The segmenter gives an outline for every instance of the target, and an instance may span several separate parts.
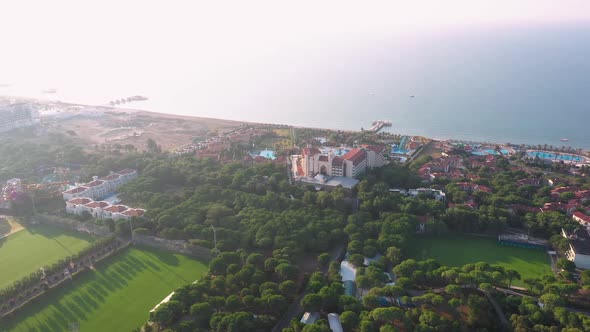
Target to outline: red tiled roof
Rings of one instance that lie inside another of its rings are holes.
[[[118,212],[120,212],[119,213],[124,211],[128,209],[126,206],[120,205],[113,205],[111,206],[103,209],[106,211],[115,213]]]
[[[93,187],[101,185],[105,182],[101,180],[96,180],[94,181],[93,181],[89,183],[85,184],[88,187]]]
[[[343,164],[343,159],[340,157],[334,157],[332,161],[332,166],[336,166],[341,167]]]
[[[381,153],[386,149],[385,146],[379,145],[372,145],[365,144],[361,145],[362,148],[370,150],[376,153]]]
[[[83,197],[77,197],[79,198],[75,198],[68,201],[68,203],[78,205],[83,205],[88,203],[92,201],[91,199]]]
[[[366,152],[363,150],[358,148],[354,148],[347,153],[342,157],[345,160],[350,160],[355,166],[363,161],[366,157]]]
[[[304,156],[309,155],[307,156],[311,156],[322,153],[316,148],[304,148],[302,151],[302,155]]]
[[[93,201],[85,205],[86,207],[93,208],[104,208],[110,205],[109,203],[102,201]]]
[[[80,186],[81,187],[78,187],[68,190],[63,193],[67,194],[73,194],[82,192],[88,189],[88,188]]]
[[[141,209],[130,209],[122,213],[123,214],[127,216],[134,217],[140,217],[144,215],[145,213],[145,211]]]
[[[577,218],[582,220],[583,222],[590,223],[590,216],[586,215],[583,213],[579,211],[575,211],[573,214],[573,216]]]
[[[117,179],[121,176],[118,174],[111,174],[107,176],[106,175],[103,179],[102,177],[102,180],[106,180],[108,181]]]

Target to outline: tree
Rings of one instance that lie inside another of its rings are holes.
[[[364,256],[360,254],[354,254],[349,257],[349,262],[356,267],[362,267],[364,264]]]
[[[390,246],[392,247],[388,247],[385,254],[385,258],[387,259],[390,264],[394,265],[398,264],[401,258],[401,251],[398,247]]]
[[[311,293],[313,294],[309,294],[305,295],[301,301],[301,305],[305,311],[312,312],[319,311],[322,306],[322,297],[318,294],[317,294]]]
[[[213,315],[214,311],[213,307],[207,302],[202,303],[198,303],[194,304],[190,307],[190,313],[194,318],[195,322],[201,327],[209,327],[209,318]]]
[[[511,284],[514,279],[519,280],[521,279],[521,275],[516,271],[511,269],[507,269],[509,270],[506,270],[506,277],[508,280],[508,286],[510,289],[511,285]]]
[[[357,327],[360,321],[358,316],[355,312],[349,311],[344,311],[340,316],[341,321],[342,325],[345,330],[350,331]]]
[[[575,263],[567,259],[563,258],[559,258],[556,263],[556,266],[566,271],[570,272],[574,272],[576,268],[576,267]]]
[[[163,326],[169,326],[175,322],[179,318],[182,313],[182,307],[180,303],[176,301],[170,301],[163,304],[154,312],[152,319],[155,322]]]
[[[331,259],[330,255],[327,253],[320,253],[322,254],[318,255],[318,264],[322,267],[327,267]]]

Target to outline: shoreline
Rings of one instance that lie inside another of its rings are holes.
[[[123,112],[133,114],[158,117],[176,120],[184,120],[201,121],[212,124],[213,123],[221,127],[226,126],[233,126],[245,124],[254,125],[279,126],[287,128],[321,130],[352,133],[357,132],[361,132],[361,129],[345,129],[286,124],[280,123],[245,121],[240,120],[199,116],[197,115],[187,115],[171,113],[167,113],[137,108],[129,108],[106,105],[91,105],[79,103],[74,103],[18,96],[14,96],[0,95],[0,100],[13,99],[22,102],[32,102],[40,104],[86,107],[92,107],[99,108],[114,112]],[[541,146],[540,150],[544,150],[543,146],[552,146],[557,149],[564,146],[576,150],[582,150],[582,155],[590,153],[590,148],[585,148],[581,147],[536,143],[500,142],[485,138],[478,139],[478,138],[461,139],[456,137],[446,137],[438,135],[432,137],[421,134],[414,134],[404,133],[403,129],[398,132],[392,132],[396,128],[388,127],[378,132],[377,134],[383,133],[391,135],[410,136],[417,136],[422,137],[436,141],[441,141],[462,142],[470,144],[493,145],[523,145],[534,150]]]

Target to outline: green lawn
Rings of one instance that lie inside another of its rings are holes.
[[[452,266],[461,266],[468,263],[485,262],[496,265],[500,265],[508,269],[513,269],[519,272],[523,279],[530,278],[552,273],[549,262],[549,258],[545,251],[503,246],[498,245],[495,238],[490,238],[475,236],[455,234],[447,234],[439,236],[419,236],[412,239],[406,256],[419,260],[433,258],[443,265]],[[523,286],[522,281],[516,281],[512,284]]]
[[[0,288],[4,288],[44,266],[48,266],[62,259],[80,251],[86,247],[93,241],[92,237],[83,235],[72,231],[65,231],[61,229],[43,225],[36,225],[27,228],[0,240]]]
[[[130,331],[147,321],[149,311],[166,296],[180,286],[190,283],[203,276],[207,269],[205,264],[181,255],[164,252],[131,248],[98,264],[96,270],[85,272],[66,285],[52,291],[35,303],[30,304],[12,318],[0,323],[0,331],[25,331],[29,332],[56,331],[68,331],[71,322],[79,322],[80,331]]]

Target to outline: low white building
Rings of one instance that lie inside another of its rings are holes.
[[[82,213],[89,210],[86,206],[86,204],[93,202],[92,199],[84,197],[78,197],[70,200],[66,202],[66,212],[71,214],[82,215]]]
[[[141,209],[131,208],[127,206],[118,204],[112,205],[103,201],[95,201],[86,197],[77,197],[66,202],[66,212],[71,214],[80,215],[87,211],[93,218],[100,219],[106,219],[111,218],[114,220],[129,219],[133,217],[141,217],[145,214],[145,210]]]
[[[68,190],[62,193],[63,199],[67,201],[79,197],[86,197],[94,199],[102,198],[113,193],[121,186],[138,177],[137,171],[133,169],[125,169],[116,173],[112,173],[100,179],[94,175],[93,181]]]
[[[567,259],[574,262],[577,267],[583,269],[590,269],[590,235],[586,229],[578,228],[569,234],[564,230],[562,228],[562,235],[566,238],[570,240],[569,247],[570,247],[566,254]]]

